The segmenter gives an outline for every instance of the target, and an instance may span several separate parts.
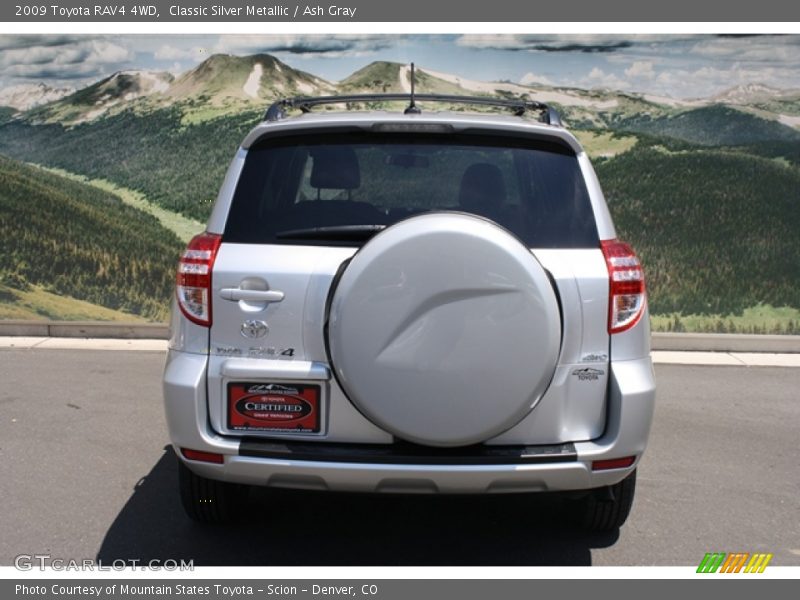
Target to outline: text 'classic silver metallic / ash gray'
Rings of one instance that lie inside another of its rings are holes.
[[[563,492],[585,526],[599,531],[617,528],[625,521],[633,500],[636,467],[647,443],[655,395],[643,270],[631,248],[617,239],[602,193],[586,154],[549,108],[537,103],[497,102],[499,110],[511,109],[517,116],[432,110],[460,103],[458,98],[425,97],[413,110],[330,111],[310,109],[333,99],[295,99],[276,104],[243,142],[230,167],[205,232],[193,239],[180,261],[164,385],[166,419],[180,465],[180,493],[188,515],[202,522],[234,517],[250,485],[337,491],[457,494]],[[285,116],[293,106],[304,109],[300,116]],[[544,122],[526,117],[538,113]]]

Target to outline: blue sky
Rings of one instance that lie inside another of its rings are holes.
[[[551,85],[611,89],[665,95],[680,98],[706,97],[740,84],[759,83],[782,89],[800,88],[800,35],[721,36],[667,35],[507,35],[284,35],[129,35],[107,36],[69,35],[0,35],[0,87],[41,82],[59,86],[80,87],[119,70],[143,69],[182,72],[197,65],[211,54],[219,52],[240,55],[268,52],[292,66],[335,81],[377,59],[409,63],[481,81],[505,80],[524,83],[537,82]]]

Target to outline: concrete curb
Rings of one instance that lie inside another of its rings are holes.
[[[652,349],[659,351],[689,351],[722,352],[777,353],[800,353],[800,336],[792,335],[717,334],[679,333],[653,333],[651,340]]]
[[[169,329],[166,324],[156,323],[125,323],[76,321],[72,322],[56,321],[9,320],[0,322],[0,336],[50,337],[65,338],[159,339],[164,340],[169,338]],[[776,353],[787,354],[800,353],[800,336],[788,335],[710,334],[682,333],[652,333],[652,350],[657,351],[679,351]]]
[[[0,321],[0,336],[52,337],[71,338],[103,338],[126,339],[169,339],[169,329],[166,324],[158,323],[128,323],[85,321],[45,321],[23,320]]]

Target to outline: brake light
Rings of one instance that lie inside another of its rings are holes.
[[[194,237],[181,257],[178,268],[176,292],[179,307],[185,316],[193,322],[203,326],[210,327],[212,321],[211,302],[211,283],[212,269],[221,240],[221,235],[204,232]]]
[[[631,247],[627,244],[614,239],[601,241],[601,247],[606,261],[609,274],[609,311],[608,330],[609,334],[620,333],[632,327],[636,324],[643,313],[646,301],[644,274],[640,263]]]

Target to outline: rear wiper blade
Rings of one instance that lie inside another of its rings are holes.
[[[367,225],[357,225],[333,226],[288,230],[275,233],[276,238],[285,239],[335,240],[338,241],[343,240],[364,241],[386,228],[386,225],[374,224]]]

